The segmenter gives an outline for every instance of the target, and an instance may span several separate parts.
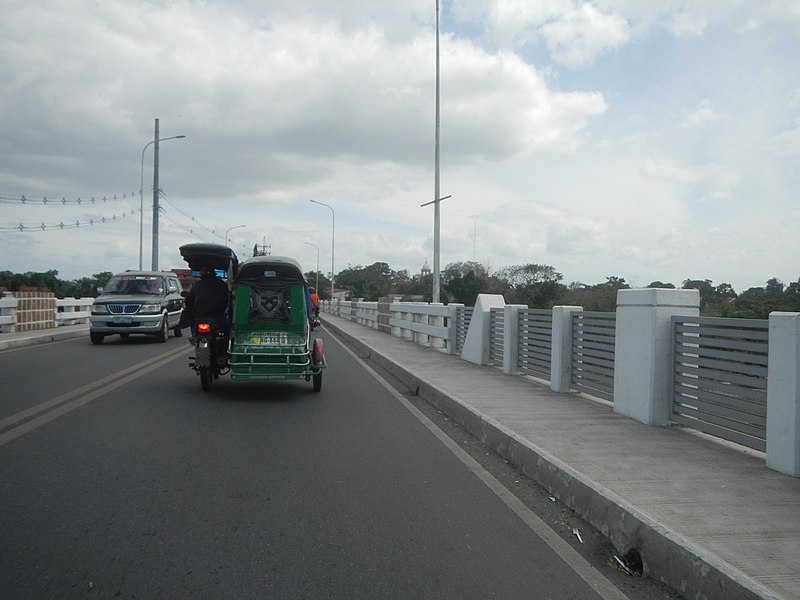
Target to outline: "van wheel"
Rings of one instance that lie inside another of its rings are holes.
[[[166,315],[164,315],[161,326],[159,331],[156,335],[157,341],[163,343],[167,341],[169,333],[168,324]]]

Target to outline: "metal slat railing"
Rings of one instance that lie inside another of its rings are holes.
[[[571,384],[575,389],[606,400],[613,401],[615,337],[616,313],[586,311],[572,314],[572,343]]]
[[[489,365],[496,366],[502,366],[504,357],[504,319],[505,312],[504,308],[490,308],[490,335],[489,358]]]
[[[457,310],[456,323],[456,354],[460,355],[464,345],[474,309],[474,307],[462,307]]]
[[[765,320],[691,317],[672,317],[674,344],[673,407],[671,421],[761,451],[766,449],[766,413],[769,321]]]
[[[552,324],[552,310],[538,309],[524,309],[519,311],[518,358],[517,370],[522,373],[549,380],[551,376]]]

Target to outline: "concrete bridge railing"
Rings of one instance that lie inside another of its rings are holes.
[[[88,324],[93,298],[56,298],[52,292],[3,292],[0,298],[0,333],[9,333],[50,329],[64,325],[83,324]]]
[[[699,318],[699,291],[693,290],[636,289],[618,291],[616,313],[588,313],[578,306],[556,306],[551,311],[531,310],[519,305],[506,305],[502,296],[480,294],[469,318],[464,306],[400,302],[391,297],[380,302],[346,301],[322,302],[324,311],[478,364],[494,366],[511,375],[529,375],[548,381],[552,390],[565,393],[580,391],[609,401],[615,412],[655,427],[679,424],[764,452],[767,467],[800,478],[800,313],[772,313],[768,321]]]

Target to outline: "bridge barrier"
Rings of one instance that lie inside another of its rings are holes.
[[[52,292],[24,291],[22,292],[3,292],[0,298],[0,333],[8,333],[45,330],[67,325],[82,324],[88,324],[92,305],[94,298],[56,298]]]
[[[635,289],[618,291],[616,313],[584,312],[581,306],[558,306],[550,310],[533,310],[521,305],[506,305],[502,296],[480,294],[475,307],[400,301],[396,298],[382,298],[379,303],[360,300],[321,302],[321,310],[437,350],[453,354],[473,363],[500,369],[506,374],[532,376],[548,381],[553,391],[565,393],[581,392],[611,404],[615,412],[651,426],[682,426],[763,452],[768,468],[800,478],[800,313],[772,313],[768,320],[700,318],[698,290]]]

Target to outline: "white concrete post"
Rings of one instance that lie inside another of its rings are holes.
[[[506,305],[504,308],[503,369],[504,373],[513,375],[518,373],[519,337],[519,312],[523,309],[527,309],[527,305]]]
[[[574,313],[584,311],[581,306],[555,306],[552,310],[551,370],[550,381],[550,386],[553,391],[560,392],[569,392],[571,388],[572,342],[572,318]]]
[[[390,321],[396,318],[399,318],[400,314],[400,302],[397,298],[390,304],[389,311],[389,319]],[[403,333],[401,328],[396,325],[390,325],[390,331],[391,335],[398,337],[403,337]]]
[[[435,337],[429,338],[429,344],[432,348],[441,349],[445,347],[445,340],[439,337]],[[444,327],[444,316],[435,316],[431,315],[428,320],[430,325],[437,327]],[[443,303],[431,303],[430,306],[440,308],[444,306]]]
[[[403,337],[408,340],[414,342],[416,341],[415,334],[413,331],[413,325],[415,317],[413,312],[408,312],[407,310],[402,313],[401,319],[406,323],[405,327],[403,329]],[[407,306],[410,306],[414,303],[408,303]]]
[[[800,313],[774,312],[769,315],[769,349],[767,406],[766,459],[767,466],[782,473],[796,477],[800,476]]]
[[[488,294],[479,294],[477,298],[462,352],[460,358],[479,365],[488,365],[489,359],[490,327],[490,309],[497,307],[505,307],[505,302],[502,295]]]
[[[618,291],[617,300],[614,374],[614,411],[649,425],[663,426],[668,424],[672,409],[673,336],[671,316],[699,317],[699,291],[695,289],[628,289]]]

